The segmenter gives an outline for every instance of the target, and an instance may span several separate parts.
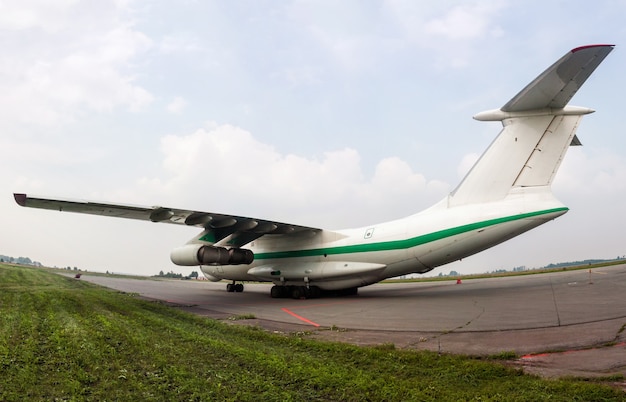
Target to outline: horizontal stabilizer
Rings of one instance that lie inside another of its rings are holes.
[[[569,101],[598,66],[613,49],[614,45],[590,45],[573,49],[547,69],[502,107],[501,110],[505,112],[516,112],[548,108],[559,109],[565,107]]]
[[[547,192],[570,145],[581,145],[575,134],[583,116],[594,111],[588,108],[572,106],[567,104],[591,74],[612,50],[614,45],[591,45],[573,49],[553,64],[523,89],[500,109],[487,111],[477,114],[474,118],[481,121],[502,121],[503,129],[448,199],[448,206],[454,206],[503,200],[513,188],[534,187],[545,187]]]

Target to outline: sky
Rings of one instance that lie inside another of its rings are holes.
[[[584,146],[570,149],[553,185],[554,194],[571,209],[566,215],[497,247],[433,271],[469,273],[625,255],[626,139],[622,112],[626,59],[626,0],[573,1],[339,1],[201,1],[65,0],[57,1],[0,2],[0,207],[4,214],[0,235],[0,254],[27,257],[50,266],[150,275],[163,271],[192,272],[169,262],[169,252],[197,234],[198,228],[23,208],[14,203],[13,192],[55,197],[162,206],[246,216],[331,229],[359,227],[411,215],[446,197],[499,132],[501,123],[473,121],[473,114],[502,106],[537,75],[572,48],[585,44],[611,43],[617,46],[570,103],[598,110],[584,118],[577,134]]]

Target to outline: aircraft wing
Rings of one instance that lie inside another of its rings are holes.
[[[150,207],[119,204],[103,203],[90,201],[57,199],[29,196],[27,194],[15,193],[14,197],[19,206],[114,217],[199,227],[204,229],[203,240],[212,243],[216,243],[228,237],[228,244],[235,247],[239,247],[267,234],[279,234],[286,235],[307,232],[318,232],[322,229],[253,218],[215,213],[179,209],[157,206]]]
[[[517,112],[549,108],[559,109],[564,108],[576,92],[604,59],[613,49],[614,45],[589,45],[573,49],[547,69],[501,108],[505,112]]]

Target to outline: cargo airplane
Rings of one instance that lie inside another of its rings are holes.
[[[331,230],[254,218],[157,206],[151,207],[38,197],[15,192],[14,198],[20,206],[141,220],[198,227],[202,231],[187,243],[170,251],[172,263],[182,266],[199,266],[205,277],[213,281],[228,280],[227,292],[241,292],[245,281],[272,281],[271,297],[305,298],[318,296],[327,291],[355,294],[358,288],[401,275],[426,273],[434,268],[480,252],[565,214],[569,209],[553,196],[551,184],[569,146],[580,145],[576,132],[582,116],[594,112],[589,108],[570,106],[568,102],[596,68],[613,49],[613,45],[590,45],[576,48],[568,52],[499,109],[482,112],[473,117],[480,121],[501,121],[503,129],[456,188],[440,202],[421,212],[398,220],[345,230]]]

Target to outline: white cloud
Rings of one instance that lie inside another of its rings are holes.
[[[492,19],[497,15],[500,7],[480,2],[480,3],[460,5],[448,10],[446,14],[440,17],[427,21],[424,27],[424,33],[431,35],[439,35],[451,40],[465,40],[479,38],[489,35],[500,36],[502,33],[502,28],[497,25]]]
[[[79,148],[70,144],[56,144],[44,143],[40,141],[20,140],[13,140],[5,138],[0,138],[0,150],[9,150],[2,156],[4,161],[15,165],[24,164],[30,166],[43,163],[49,168],[67,168],[76,167],[82,164],[99,160],[103,157],[104,153],[102,150],[94,146],[88,148],[83,146]]]
[[[24,124],[44,126],[56,125],[75,120],[85,110],[108,112],[117,107],[124,107],[135,112],[152,101],[153,97],[148,90],[138,85],[133,73],[133,60],[151,47],[151,39],[134,28],[127,9],[114,3],[98,3],[95,10],[87,13],[82,12],[87,5],[77,2],[67,1],[50,7],[44,2],[37,6],[20,3],[0,6],[0,25],[6,28],[0,32],[4,50],[0,55],[0,75],[4,76],[0,84],[0,107],[8,118],[0,122],[5,128],[13,128]]]
[[[446,3],[442,2],[425,4],[421,2],[398,0],[390,0],[385,3],[385,8],[395,19],[408,41],[424,49],[428,49],[430,55],[436,55],[435,61],[446,68],[453,67],[458,68],[467,66],[472,56],[476,56],[473,44],[483,46],[486,39],[499,37],[504,34],[504,30],[499,24],[501,11],[508,5],[503,0],[489,3],[475,1],[451,7]]]
[[[435,3],[423,4],[412,1],[396,0],[390,0],[385,3],[385,8],[397,21],[411,40],[421,43],[427,43],[435,37],[444,38],[451,41],[466,40],[502,35],[503,30],[498,23],[497,16],[508,5],[503,1],[499,1],[487,3],[478,1],[469,2],[451,7],[443,3]]]
[[[30,0],[32,1],[9,2],[0,2],[0,28],[7,30],[24,30],[34,28],[40,28],[48,32],[58,31],[66,22],[70,12],[77,2],[76,0],[63,0],[52,2],[41,0]]]
[[[600,194],[610,197],[624,193],[626,189],[626,159],[609,149],[587,150],[582,147],[571,147],[566,156],[555,180],[555,192],[574,197],[596,198],[594,196]]]
[[[181,114],[185,108],[187,104],[186,100],[180,96],[176,96],[166,107],[167,111],[173,114]]]
[[[378,190],[388,194],[396,194],[411,193],[417,190],[423,190],[426,184],[426,180],[422,174],[413,173],[408,163],[396,157],[382,159],[376,167],[375,173],[372,182]]]
[[[371,8],[354,1],[332,1],[320,2],[294,1],[286,8],[285,12],[290,21],[298,28],[296,32],[301,35],[314,46],[299,58],[307,61],[307,66],[289,69],[288,74],[290,82],[295,78],[299,81],[303,78],[305,83],[319,80],[319,73],[329,67],[338,66],[342,69],[350,72],[366,70],[374,68],[380,63],[381,52],[386,53],[397,47],[396,40],[390,32],[383,28],[385,16],[377,7]]]
[[[323,225],[328,228],[363,225],[414,213],[443,197],[449,190],[449,185],[437,181],[429,183],[421,174],[413,172],[406,162],[394,157],[384,159],[377,164],[373,177],[369,178],[364,174],[358,152],[349,148],[326,152],[319,158],[280,153],[273,147],[257,140],[249,132],[231,125],[221,125],[199,130],[189,135],[164,137],[161,142],[164,172],[159,177],[146,177],[139,180],[140,189],[132,191],[153,200],[163,200],[175,207],[183,206],[206,211],[250,215],[262,218],[281,220],[299,219],[296,223]]]
[[[159,51],[166,54],[170,54],[180,52],[193,52],[201,50],[202,48],[198,43],[198,39],[194,35],[184,32],[186,33],[178,33],[167,35],[160,41],[159,46]]]

